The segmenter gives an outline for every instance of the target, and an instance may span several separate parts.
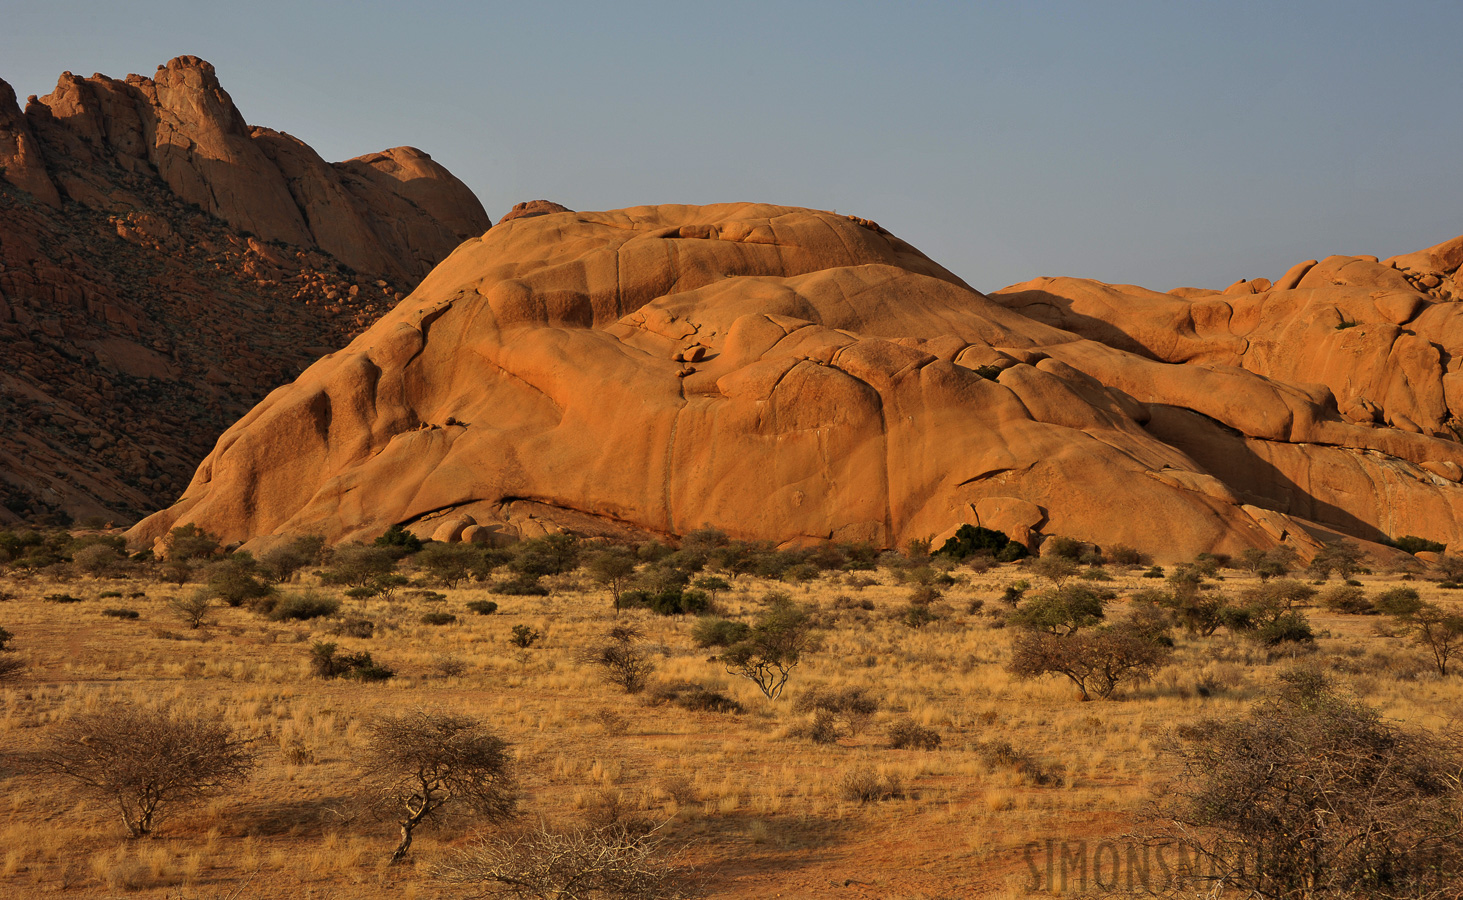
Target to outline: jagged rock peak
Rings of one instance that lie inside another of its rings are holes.
[[[63,197],[94,207],[107,207],[110,192],[97,189],[97,179],[116,181],[107,172],[116,169],[135,175],[157,175],[174,194],[259,239],[326,251],[353,268],[407,286],[422,277],[463,239],[481,234],[492,222],[470,189],[420,149],[399,147],[336,164],[324,162],[305,142],[271,129],[251,127],[219,80],[213,65],[196,56],[182,55],[159,67],[152,79],[133,74],[121,81],[99,74],[84,78],[65,71],[50,94],[33,100],[19,117],[12,101],[0,114],[0,162],[10,183],[45,203],[59,203]]]

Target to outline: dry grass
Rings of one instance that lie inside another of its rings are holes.
[[[0,896],[31,897],[61,890],[74,897],[377,897],[387,890],[422,898],[452,895],[416,865],[386,868],[394,835],[355,804],[353,756],[371,716],[413,706],[436,706],[485,718],[512,744],[530,815],[571,821],[667,821],[663,833],[705,877],[711,897],[821,896],[850,880],[869,896],[1021,896],[1027,842],[1112,837],[1124,833],[1167,772],[1159,748],[1172,726],[1200,716],[1239,712],[1292,661],[1227,634],[1198,640],[1179,634],[1176,656],[1150,683],[1126,688],[1114,702],[1079,703],[1065,680],[1017,681],[1005,672],[1010,633],[992,626],[1001,590],[1023,572],[1003,565],[946,589],[941,621],[913,630],[887,615],[906,606],[910,589],[878,571],[879,584],[851,588],[839,578],[779,588],[818,608],[827,623],[824,649],[796,670],[783,700],[769,703],[751,683],[729,675],[690,640],[694,618],[664,618],[639,609],[613,616],[608,593],[581,587],[544,598],[498,597],[477,588],[445,590],[447,601],[347,601],[341,613],[374,619],[376,635],[366,639],[330,635],[329,620],[274,624],[243,609],[220,608],[207,628],[189,630],[168,613],[168,599],[187,590],[138,582],[75,580],[63,586],[84,602],[60,605],[43,601],[58,586],[39,580],[0,582],[17,597],[0,605],[0,619],[29,668],[0,694]],[[6,769],[7,755],[33,748],[55,722],[110,699],[219,712],[259,750],[259,768],[241,790],[169,816],[155,840],[130,842],[113,813],[56,785]],[[1393,718],[1434,728],[1450,722],[1463,699],[1463,679],[1436,677],[1405,639],[1378,632],[1385,619],[1334,615],[1311,608],[1321,660],[1343,684]],[[636,625],[654,651],[657,681],[696,681],[744,704],[743,715],[693,712],[624,695],[579,658],[616,621]],[[792,711],[799,694],[861,687],[880,707],[858,731],[825,745],[795,736],[811,716]],[[399,675],[376,685],[311,678],[306,651],[314,640],[333,640],[345,651],[367,650]],[[754,617],[770,584],[743,577],[717,600],[723,615]],[[887,728],[904,719],[940,733],[938,750],[888,750]],[[421,865],[464,841],[469,828],[454,824],[419,836],[413,856]],[[102,615],[101,591],[137,592],[135,622]],[[543,632],[538,645],[521,651],[507,640],[518,623]],[[1156,584],[1110,567],[1119,596]],[[899,789],[859,795],[848,788],[855,774]],[[456,624],[430,627],[419,621],[427,610],[457,613]],[[499,601],[497,615],[473,616],[464,605],[479,598]],[[1035,765],[1021,765],[987,749],[1003,741]],[[1455,606],[1449,593],[1418,580],[1424,598]],[[1248,577],[1225,570],[1226,590],[1242,588]],[[1370,592],[1394,582],[1381,575],[1361,577]],[[872,612],[835,600],[841,596],[873,601]]]

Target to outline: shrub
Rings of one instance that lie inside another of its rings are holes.
[[[101,611],[102,615],[115,618],[127,620],[137,620],[140,616],[139,611],[125,608],[108,608]]]
[[[45,596],[44,599],[47,602],[62,604],[75,603],[82,602],[83,598],[78,597],[65,593],[53,593]]]
[[[1384,541],[1392,546],[1409,554],[1415,554],[1423,551],[1440,553],[1446,550],[1445,544],[1413,535],[1406,535],[1391,541]]]
[[[116,703],[93,712],[76,715],[62,723],[29,762],[32,772],[68,779],[121,814],[128,831],[136,838],[152,833],[161,809],[211,795],[245,778],[253,764],[253,754],[228,726],[216,719],[185,715],[162,709],[141,708],[129,703]]]
[[[1314,644],[1314,634],[1306,617],[1298,611],[1286,611],[1265,622],[1258,625],[1252,634],[1254,640],[1266,647],[1274,647],[1283,643]]]
[[[495,601],[477,600],[475,601],[470,601],[466,604],[467,608],[472,612],[479,615],[490,615],[494,613],[498,610],[498,605]]]
[[[529,648],[542,637],[541,633],[524,624],[520,624],[513,627],[510,643],[520,648],[525,649]]]
[[[99,578],[114,574],[122,565],[123,557],[115,548],[104,544],[94,544],[77,550],[73,555],[72,562],[76,570],[82,574]]]
[[[935,555],[960,560],[978,556],[994,556],[1003,552],[1012,553],[1016,552],[1007,549],[1013,546],[1019,548],[1020,554],[1013,558],[1020,558],[1025,555],[1025,547],[1011,541],[1005,533],[991,529],[967,524],[962,526],[936,551]]]
[[[340,600],[308,591],[302,593],[286,595],[278,600],[266,614],[271,621],[303,621],[334,614],[340,609]]]
[[[907,627],[917,629],[938,620],[939,616],[927,605],[912,602],[897,613],[898,620]]]
[[[363,584],[347,588],[343,593],[348,597],[354,599],[368,599],[374,597],[380,597],[389,601],[393,598],[396,590],[410,583],[409,579],[402,575],[393,572],[374,576]],[[328,583],[333,579],[321,579]]]
[[[336,547],[331,557],[330,567],[321,574],[321,582],[328,585],[342,585],[352,587],[365,587],[377,578],[393,574],[397,559],[386,546],[368,546],[357,543]]]
[[[789,736],[805,739],[817,744],[828,745],[836,743],[842,735],[835,714],[825,709],[818,709],[814,714],[811,720],[797,725],[789,730]]]
[[[395,558],[416,553],[424,548],[422,540],[406,529],[400,524],[394,524],[373,542],[374,546],[387,550]]]
[[[192,629],[198,629],[206,624],[213,607],[210,598],[205,591],[197,591],[187,597],[171,599],[168,603],[169,610],[181,621]]]
[[[895,775],[882,776],[870,767],[859,767],[846,773],[840,781],[839,788],[840,795],[844,800],[863,804],[904,797],[901,780]]]
[[[217,537],[204,531],[195,524],[190,523],[185,525],[175,527],[164,537],[165,555],[168,559],[184,560],[203,559],[217,555],[221,546]]]
[[[1327,591],[1320,596],[1320,602],[1327,608],[1340,613],[1359,615],[1367,615],[1377,612],[1374,605],[1361,588],[1350,585],[1341,585]]]
[[[698,647],[705,648],[730,646],[746,638],[750,632],[750,626],[745,623],[707,616],[698,619],[692,630],[692,639]]]
[[[709,609],[709,598],[705,593],[697,590],[675,587],[652,593],[641,590],[626,591],[622,596],[622,605],[630,607],[647,607],[658,614],[667,616],[704,613]]]
[[[652,705],[670,703],[689,710],[739,714],[743,711],[743,706],[737,701],[720,692],[699,684],[689,683],[660,683],[648,689],[645,700]]]
[[[1405,587],[1399,587],[1386,590],[1379,594],[1373,604],[1376,610],[1382,614],[1394,616],[1405,616],[1417,611],[1423,605],[1417,589]]]
[[[332,622],[328,629],[334,635],[364,639],[374,637],[375,625],[372,620],[360,617],[347,617]]]
[[[1252,548],[1245,550],[1237,562],[1239,567],[1255,574],[1263,580],[1289,574],[1298,559],[1296,551],[1288,546],[1282,545],[1266,550]]]
[[[384,681],[394,676],[394,671],[374,661],[368,651],[354,654],[338,654],[336,644],[327,642],[316,642],[309,648],[312,673],[319,677],[326,678],[342,677],[360,681]]]
[[[465,849],[456,851],[432,870],[437,877],[451,884],[476,886],[475,897],[507,886],[511,896],[523,898],[601,898],[605,900],[678,900],[691,895],[687,874],[664,858],[660,841],[651,833],[634,832],[622,823],[556,829],[540,822],[536,827],[482,837]]]
[[[1325,545],[1316,555],[1307,566],[1307,571],[1314,576],[1327,581],[1333,572],[1347,580],[1360,569],[1363,561],[1363,555],[1360,549],[1350,542],[1340,541]]]
[[[922,726],[910,719],[905,718],[897,721],[890,726],[888,733],[889,746],[894,749],[937,750],[941,744],[941,736],[935,730]]]
[[[825,712],[851,734],[858,735],[879,707],[878,701],[866,695],[863,688],[850,687],[839,691],[814,689],[799,695],[794,702],[793,709],[798,712]]]
[[[1079,566],[1074,560],[1060,555],[1052,555],[1041,557],[1029,564],[1029,571],[1035,574],[1046,578],[1058,586],[1077,573]]]
[[[1463,849],[1457,828],[1458,772],[1463,766],[1457,745],[1421,731],[1405,730],[1381,717],[1375,709],[1335,693],[1324,679],[1311,674],[1285,676],[1285,688],[1239,717],[1201,722],[1180,731],[1183,742],[1171,750],[1183,765],[1183,776],[1166,789],[1160,812],[1172,833],[1200,855],[1192,869],[1194,896],[1231,890],[1253,897],[1425,897],[1458,895]],[[1194,835],[1207,835],[1205,842],[1195,845]]]
[[[1107,555],[1112,564],[1125,567],[1136,567],[1150,563],[1146,555],[1131,547],[1124,545],[1115,545],[1107,550]]]
[[[539,575],[519,575],[512,578],[502,579],[492,584],[489,590],[497,594],[513,596],[545,596],[549,595],[549,590],[539,582]]]
[[[1019,580],[1006,586],[1000,599],[1005,602],[1013,606],[1017,605],[1023,598],[1026,592],[1030,587],[1029,583],[1023,580]]]
[[[456,622],[457,618],[454,614],[442,612],[431,612],[423,614],[420,618],[420,622],[425,625],[440,626],[452,624]]]
[[[605,641],[584,653],[580,659],[587,664],[598,667],[605,682],[621,687],[627,694],[636,694],[642,691],[656,666],[645,649],[636,643],[641,634],[635,628],[622,626],[611,629]]]
[[[1030,783],[1042,786],[1049,785],[1060,786],[1065,780],[1060,766],[1050,767],[1043,764],[1032,755],[1017,748],[1007,741],[997,740],[988,742],[977,742],[972,749],[978,752],[985,764],[993,769],[1005,769],[1017,772]]]
[[[8,644],[14,637],[13,633],[0,626],[0,652],[5,652],[11,650]]]

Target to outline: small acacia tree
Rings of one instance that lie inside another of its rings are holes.
[[[516,811],[517,794],[506,742],[492,733],[486,724],[467,716],[418,710],[395,716],[384,717],[371,724],[360,762],[363,784],[376,804],[400,826],[400,841],[388,860],[392,865],[400,863],[410,850],[415,830],[450,806],[492,821],[507,819]]]
[[[621,607],[621,595],[624,589],[634,578],[636,567],[635,557],[627,551],[617,548],[593,552],[586,560],[586,569],[593,580],[610,590],[615,610],[618,614]]]
[[[1414,640],[1430,652],[1439,675],[1447,676],[1449,662],[1463,647],[1463,616],[1446,611],[1434,603],[1421,603],[1415,610],[1398,618],[1399,622],[1411,628]]]
[[[788,600],[779,601],[753,625],[747,637],[731,646],[718,657],[730,674],[740,675],[754,682],[767,698],[775,700],[780,696],[792,670],[801,662],[803,656],[817,649],[818,638],[809,612]]]
[[[1121,682],[1146,678],[1171,657],[1172,649],[1146,630],[1129,623],[1074,632],[1061,636],[1048,632],[1029,629],[1020,630],[1013,639],[1009,671],[1020,678],[1031,678],[1049,674],[1062,674],[1076,686],[1083,701],[1110,698]]]
[[[39,774],[56,776],[75,782],[87,793],[115,807],[132,837],[152,834],[161,807],[201,799],[245,778],[253,765],[253,755],[247,744],[220,720],[157,708],[140,708],[117,702],[99,710],[74,716],[60,724],[43,748],[31,757],[29,768]]]

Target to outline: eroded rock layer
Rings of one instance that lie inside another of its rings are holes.
[[[1463,452],[1448,428],[1447,360],[1429,369],[1428,344],[1393,338],[1386,352],[1438,377],[1439,393],[1420,377],[1409,393],[1383,367],[1350,366],[1358,391],[1330,385],[1263,343],[1357,331],[1353,339],[1449,312],[1443,299],[1399,284],[1387,289],[1358,284],[1285,288],[1296,298],[1270,311],[1260,293],[1174,297],[1073,281],[1093,296],[1077,311],[1045,282],[985,297],[873,222],[812,210],[741,204],[648,207],[601,213],[556,212],[513,218],[461,246],[404,302],[351,343],[268,397],[222,437],[177,504],[138,525],[131,537],[144,544],[178,523],[194,522],[233,541],[316,531],[335,541],[370,538],[396,522],[441,539],[498,540],[560,528],[674,535],[710,525],[736,536],[788,543],[842,539],[894,546],[974,522],[1036,545],[1044,534],[1131,545],[1166,559],[1287,543],[1315,548],[1303,518],[1364,539],[1406,533],[1453,541]],[[1300,297],[1340,287],[1347,298],[1342,309]],[[1371,418],[1340,412],[1358,406],[1362,394],[1379,409]],[[1129,294],[1148,304],[1125,316]]]
[[[331,165],[291,135],[248,126],[206,61],[181,56],[149,78],[63,75],[51,95],[30,98],[22,112],[9,85],[0,81],[0,347],[8,361],[0,370],[0,523],[89,517],[128,521],[173,500],[220,433],[272,389],[365,328],[415,286],[462,238],[486,231],[490,221],[471,191],[419,150],[398,148]]]

